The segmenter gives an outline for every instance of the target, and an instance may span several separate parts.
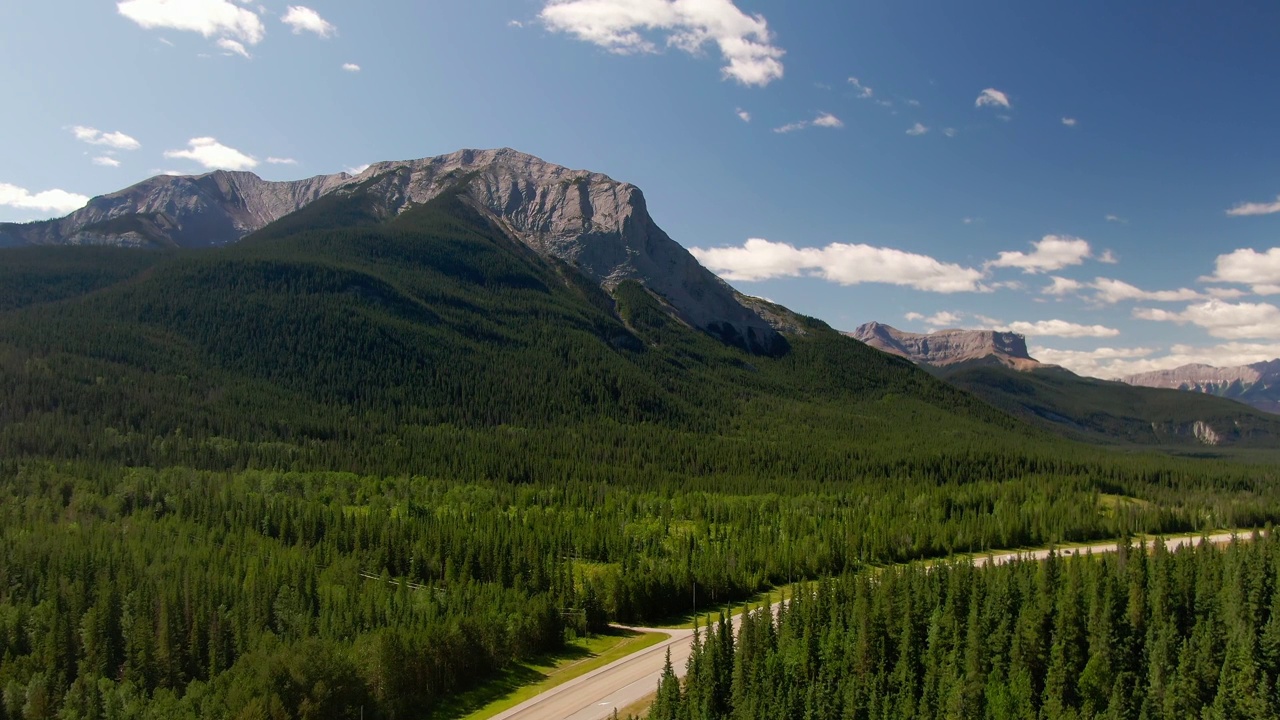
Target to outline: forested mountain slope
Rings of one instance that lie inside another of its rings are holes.
[[[1082,377],[1058,367],[1042,367],[1027,371],[986,365],[954,367],[940,372],[940,376],[956,386],[974,393],[994,406],[1045,429],[1083,441],[1111,445],[1136,445],[1174,447],[1215,447],[1280,448],[1280,418],[1232,400],[1176,390],[1137,387],[1118,382]]]

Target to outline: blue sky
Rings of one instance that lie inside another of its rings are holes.
[[[224,166],[279,180],[335,172],[375,161],[440,155],[464,147],[514,147],[563,165],[604,172],[642,187],[658,224],[734,285],[847,329],[874,319],[916,332],[943,326],[1009,328],[1026,333],[1037,357],[1101,377],[1198,361],[1224,365],[1280,357],[1280,5],[1185,2],[961,3],[939,0],[803,3],[761,0],[479,0],[466,3],[194,0],[48,0],[0,4],[0,82],[12,104],[0,121],[0,222],[62,215],[87,197],[116,190],[160,172],[197,173]]]

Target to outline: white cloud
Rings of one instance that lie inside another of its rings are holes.
[[[787,124],[774,129],[774,133],[785,134],[805,129],[811,127],[821,127],[833,129],[843,128],[844,124],[840,119],[832,114],[823,112],[817,115],[815,119],[811,121],[799,121]]]
[[[1275,202],[1265,203],[1246,202],[1238,204],[1227,211],[1227,216],[1251,216],[1266,215],[1280,213],[1280,195]]]
[[[1232,283],[1252,286],[1254,292],[1261,295],[1277,294],[1280,289],[1280,247],[1275,247],[1263,252],[1258,252],[1250,248],[1241,249],[1216,257],[1216,272],[1211,276],[1201,278],[1203,282],[1222,283]]]
[[[1115,337],[1121,334],[1119,330],[1100,325],[1084,325],[1057,319],[1032,322],[1014,322],[993,329],[1018,333],[1028,336],[1047,336],[1073,338],[1091,337],[1096,338]]]
[[[99,156],[92,158],[92,163],[96,165],[113,168],[120,167],[121,163],[120,161],[112,157],[103,155],[105,156]]]
[[[1067,236],[1046,235],[1041,240],[1032,243],[1034,250],[1030,253],[1015,251],[1000,252],[998,259],[988,262],[988,267],[996,267],[1019,268],[1029,274],[1058,270],[1068,266],[1079,265],[1093,255],[1089,243],[1083,239]]]
[[[567,33],[616,53],[658,52],[658,45],[644,33],[665,34],[665,45],[696,54],[709,42],[717,45],[726,63],[722,69],[723,76],[748,86],[764,86],[784,76],[784,66],[780,60],[786,52],[773,44],[773,37],[763,16],[745,14],[730,0],[548,0],[538,16],[550,30]]]
[[[120,150],[136,150],[141,148],[141,143],[135,139],[121,132],[114,132],[106,133],[91,127],[79,126],[73,126],[71,130],[76,139],[94,145],[105,146]]]
[[[737,117],[744,122],[749,123],[752,119],[751,113],[745,110],[738,108],[736,112]]]
[[[1160,322],[1173,322],[1179,324],[1192,324],[1205,329],[1213,337],[1236,340],[1245,339],[1280,339],[1280,308],[1266,303],[1231,303],[1214,298],[1201,303],[1191,305],[1181,312],[1172,312],[1160,309],[1138,308],[1134,310],[1134,318]]]
[[[906,319],[917,321],[922,321],[932,328],[937,328],[956,327],[962,324],[963,320],[963,314],[948,311],[940,311],[931,316],[926,317],[918,313],[909,313]]]
[[[1109,222],[1128,225],[1128,220],[1124,218],[1118,216],[1114,214],[1108,214],[1104,217],[1106,221]]]
[[[1208,288],[1205,292],[1208,296],[1221,299],[1237,299],[1250,294],[1242,290],[1235,288],[1222,288],[1214,287]],[[1276,294],[1274,293],[1264,293],[1260,292],[1257,294]]]
[[[1090,351],[1059,350],[1041,347],[1031,348],[1032,355],[1044,362],[1060,365],[1082,375],[1111,379],[1147,372],[1171,369],[1191,364],[1202,364],[1222,367],[1239,366],[1280,358],[1280,343],[1228,342],[1210,346],[1175,345],[1163,352],[1156,348],[1100,348]]]
[[[240,170],[248,170],[256,167],[259,163],[255,158],[220,143],[213,137],[202,137],[190,140],[188,150],[167,150],[163,156],[172,159],[187,159],[195,161],[207,169]]]
[[[512,19],[506,24],[510,27],[519,28],[524,28],[524,24],[521,20]]]
[[[235,40],[228,38],[221,38],[216,43],[218,47],[224,50],[226,55],[237,55],[247,59],[252,59],[251,55],[243,44]]]
[[[920,290],[940,293],[979,292],[989,290],[981,284],[983,273],[979,270],[942,262],[930,257],[894,249],[858,244],[833,243],[823,248],[797,248],[793,245],[761,239],[749,239],[741,247],[693,248],[689,251],[705,266],[730,281],[757,281],[781,277],[817,277],[843,285],[879,283],[910,287]]]
[[[917,321],[923,320],[926,318],[923,314],[916,312],[909,312],[904,315],[905,319],[912,322]]]
[[[1011,104],[1006,94],[998,90],[989,88],[983,90],[979,96],[975,101],[975,107],[981,108],[986,106],[1001,107],[1011,110]]]
[[[1064,117],[1060,120],[1064,126],[1071,127],[1075,127],[1078,123],[1077,119],[1068,117]]]
[[[1055,276],[1051,276],[1052,284],[1044,288],[1041,292],[1046,295],[1059,296],[1063,296],[1075,293],[1084,288],[1084,284],[1076,280]]]
[[[912,136],[920,136],[929,132],[929,128],[921,123],[917,122],[905,132],[906,134]]]
[[[813,122],[814,126],[834,129],[843,128],[844,124],[839,118],[832,114],[828,113],[822,113],[817,116]]]
[[[0,205],[17,209],[66,214],[83,207],[90,199],[86,196],[72,193],[59,189],[48,190],[37,193],[32,193],[26,189],[5,183],[0,183]]]
[[[350,175],[357,176],[366,171],[372,165],[367,163],[361,165],[345,168],[343,171]]]
[[[858,98],[863,99],[871,99],[874,95],[874,91],[873,89],[862,84],[857,77],[849,77],[847,82],[859,91]]]
[[[1133,348],[1121,348],[1101,347],[1091,351],[1064,350],[1042,347],[1031,347],[1030,354],[1041,362],[1061,366],[1080,375],[1110,379],[1131,373],[1133,367],[1145,367],[1149,361],[1141,360],[1159,352],[1156,348],[1137,347]]]
[[[185,31],[197,32],[206,37],[226,37],[236,39],[249,45],[257,45],[265,36],[265,27],[256,13],[226,0],[124,0],[116,4],[119,13],[146,29],[164,28]]]
[[[311,32],[322,38],[329,38],[337,33],[336,27],[319,15],[315,10],[302,6],[289,6],[281,21],[290,26],[294,34],[300,34],[304,32]]]
[[[298,161],[296,159],[290,158],[268,157],[266,160],[267,163],[273,165],[297,165]]]
[[[949,138],[954,138],[959,132],[954,128],[948,127],[942,131],[945,136]]]
[[[906,99],[906,104],[913,107],[921,107],[921,102],[917,100],[913,99]]]
[[[345,63],[342,65],[342,69],[347,72],[356,73],[360,72],[362,68],[360,65],[353,63]]]
[[[1120,280],[1105,278],[1098,278],[1089,286],[1097,291],[1094,298],[1097,302],[1105,304],[1113,304],[1125,301],[1134,300],[1161,302],[1175,302],[1199,300],[1204,299],[1205,295],[1197,291],[1186,288],[1162,291],[1146,291]]]

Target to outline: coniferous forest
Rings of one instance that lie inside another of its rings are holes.
[[[1275,668],[1267,652],[1277,551],[1269,541],[1224,550],[974,569],[872,571],[880,566],[961,552],[1171,532],[1263,526],[1280,516],[1276,468],[1250,456],[1199,458],[1074,444],[1020,422],[916,369],[800,316],[786,352],[760,357],[687,327],[638,282],[603,291],[568,264],[540,257],[505,237],[453,195],[380,223],[356,195],[319,203],[229,248],[195,252],[63,248],[4,250],[0,281],[0,720],[178,718],[418,718],[505,669],[612,623],[655,623],[691,612],[693,603],[733,604],[780,583],[833,578],[795,602],[778,623],[752,622],[737,644],[708,639],[702,654],[721,658],[654,709],[657,717],[957,717],[1184,717],[1187,708],[1271,707]]]
[[[1169,552],[1158,544],[1153,554],[1131,547],[1113,555],[1064,557],[978,569],[966,564],[899,568],[824,581],[796,594],[773,615],[762,610],[749,613],[735,636],[723,622],[700,636],[689,662],[686,688],[667,672],[648,716],[652,720],[728,718],[1045,718],[1254,719],[1280,716],[1280,587],[1280,542],[1268,534],[1219,547],[1209,544]]]

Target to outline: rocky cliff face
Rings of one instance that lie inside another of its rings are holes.
[[[1138,386],[1173,389],[1209,394],[1237,400],[1267,412],[1280,413],[1280,359],[1243,366],[1229,367],[1217,367],[1200,364],[1192,364],[1169,370],[1156,371],[1128,376],[1120,379],[1125,383]]]
[[[494,150],[465,150],[435,158],[374,164],[357,176],[338,174],[291,182],[267,182],[250,173],[217,172],[196,177],[157,177],[117,193],[95,198],[84,208],[62,219],[23,225],[0,225],[0,245],[65,244],[204,247],[231,244],[326,195],[360,192],[376,199],[382,214],[389,218],[451,190],[458,190],[467,201],[512,236],[537,251],[572,264],[607,289],[627,280],[637,280],[664,299],[686,323],[757,352],[776,352],[786,343],[770,322],[738,300],[732,288],[703,267],[654,223],[640,189],[597,173],[567,169],[510,149]]]
[[[86,245],[207,247],[229,244],[349,183],[352,178],[345,173],[289,182],[268,182],[251,173],[219,171],[199,176],[158,176],[116,193],[93,198],[85,207],[61,219],[25,224],[0,224],[0,245]]]
[[[1029,370],[1041,365],[1029,355],[1024,336],[1014,333],[978,330],[943,330],[928,334],[909,333],[875,322],[863,325],[848,335],[878,349],[907,358],[919,364],[942,367],[963,363],[985,361],[999,364],[1021,370]]]

